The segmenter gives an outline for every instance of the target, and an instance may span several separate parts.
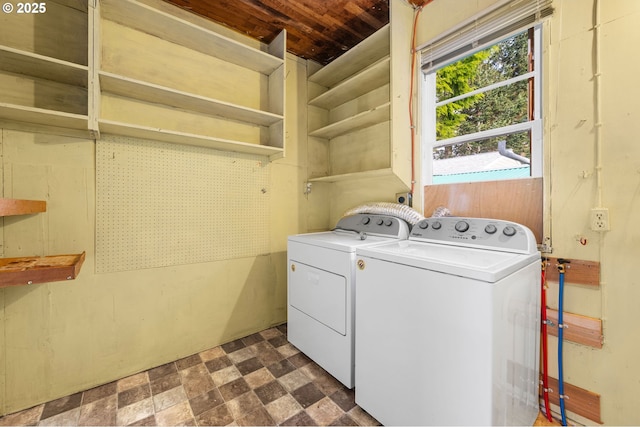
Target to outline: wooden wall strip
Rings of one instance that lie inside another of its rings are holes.
[[[543,191],[541,178],[522,179],[451,184],[428,185],[424,187],[424,216],[430,216],[437,207],[443,206],[449,209],[454,216],[478,217],[508,220],[524,225],[531,229],[535,236],[538,243],[542,243],[543,225],[542,221],[543,205]]]
[[[564,312],[563,317],[563,323],[568,326],[564,331],[563,335],[565,340],[574,342],[597,348],[602,348],[603,342],[603,338],[602,323],[601,319],[589,317],[571,313]],[[547,308],[547,317],[554,325],[548,325],[547,331],[551,335],[558,336],[558,311]]]
[[[46,201],[30,200],[24,200],[14,199],[0,198],[0,216],[21,215],[38,213],[46,211]]]
[[[600,424],[604,424],[601,419],[600,400],[600,395],[573,385],[564,382],[564,394],[569,398],[565,398],[565,409],[574,413]],[[559,405],[558,380],[549,376],[548,380],[549,390],[550,388],[549,396],[550,404]]]
[[[569,259],[570,263],[565,264],[565,283],[588,285],[598,287],[600,284],[600,262]],[[558,266],[558,258],[547,257],[546,276],[546,280],[552,282],[558,282],[559,278]]]

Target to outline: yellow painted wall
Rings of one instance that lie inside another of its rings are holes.
[[[637,338],[640,313],[637,307],[640,296],[640,280],[635,270],[640,254],[640,224],[637,220],[640,209],[640,146],[637,141],[640,124],[637,102],[639,94],[635,67],[637,59],[632,48],[640,42],[640,2],[633,0],[601,0],[602,144],[602,189],[601,193],[602,205],[610,209],[611,231],[600,234],[589,229],[589,210],[598,205],[594,73],[594,0],[554,0],[554,15],[545,24],[544,58],[545,182],[545,234],[551,238],[553,256],[601,262],[601,285],[599,289],[568,284],[565,293],[565,311],[603,318],[605,343],[601,350],[570,343],[565,344],[565,381],[601,395],[602,420],[608,425],[640,425],[640,407],[637,402],[640,391],[640,342]],[[434,0],[421,14],[418,35],[418,44],[427,42],[441,32],[477,13],[496,1],[456,0],[454,9],[450,0]],[[556,362],[557,340],[550,338],[550,375],[557,377]],[[549,307],[557,307],[557,284],[549,289]],[[587,239],[586,246],[579,243],[581,236]],[[579,422],[591,422],[569,414]],[[569,270],[566,281],[571,282]]]
[[[34,215],[0,218],[0,255],[7,257],[87,252],[87,257],[78,278],[72,281],[0,289],[0,414],[6,414],[120,378],[198,352],[286,321],[286,243],[288,235],[307,231],[307,206],[312,203],[302,192],[307,173],[306,130],[306,61],[287,55],[286,158],[269,163],[270,195],[269,252],[259,256],[212,262],[103,274],[95,274],[95,141],[0,128],[0,184],[0,196],[47,200],[47,212]],[[233,220],[252,221],[252,212],[232,212]]]

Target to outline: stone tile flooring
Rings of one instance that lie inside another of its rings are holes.
[[[334,425],[350,426],[380,425],[377,421],[355,404],[354,391],[348,389],[289,343],[286,339],[286,325],[281,325],[164,365],[82,392],[77,393],[1,418],[0,425],[83,426],[145,426],[266,425]]]

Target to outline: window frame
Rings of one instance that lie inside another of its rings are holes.
[[[480,46],[470,49],[446,62],[422,71],[422,78],[420,78],[420,101],[422,124],[421,128],[422,168],[422,185],[433,185],[433,150],[437,148],[471,141],[476,141],[523,131],[530,131],[531,147],[530,178],[543,177],[543,128],[542,105],[542,23],[538,23],[496,38]],[[533,95],[531,100],[533,103],[532,118],[526,122],[454,137],[442,140],[436,140],[436,108],[458,98],[457,97],[437,102],[436,87],[436,74],[439,69],[468,56],[492,46],[503,40],[531,29],[533,30],[533,70],[525,74],[481,88],[460,96],[467,97],[474,93],[481,93],[491,89],[531,78],[533,82]]]

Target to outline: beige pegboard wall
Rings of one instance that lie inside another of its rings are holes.
[[[253,256],[269,252],[269,164],[265,157],[123,137],[106,136],[96,142],[96,183],[97,187],[96,242],[96,272],[102,273],[177,265]]]

